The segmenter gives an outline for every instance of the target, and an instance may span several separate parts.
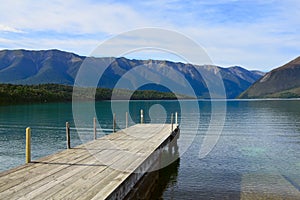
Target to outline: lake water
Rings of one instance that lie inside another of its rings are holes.
[[[226,103],[226,112],[224,126],[220,120],[212,120],[213,115],[222,116],[224,110],[216,108],[212,116],[212,103],[208,101],[186,101],[182,102],[172,101],[136,101],[130,102],[129,107],[124,101],[114,102],[113,109],[118,110],[117,121],[119,128],[125,127],[125,112],[129,111],[131,118],[130,125],[139,122],[139,110],[144,108],[145,122],[161,123],[170,121],[170,114],[178,111],[181,125],[181,133],[178,142],[180,157],[176,162],[161,171],[160,185],[156,190],[157,198],[170,199],[256,199],[262,197],[288,199],[300,199],[300,100],[264,100],[240,101],[236,100],[224,102],[215,102],[219,105]],[[74,123],[71,103],[55,103],[51,104],[0,106],[0,167],[1,171],[23,164],[25,160],[25,128],[29,126],[32,128],[32,158],[36,159],[56,152],[65,149],[65,122],[70,121],[72,146],[82,143],[79,136],[87,135],[93,138],[92,115],[85,116],[85,103],[81,104],[83,118],[76,123],[77,130]],[[95,106],[99,123],[104,131],[99,136],[111,133],[112,123],[111,102],[98,102]],[[217,142],[213,149],[203,158],[199,158],[199,153],[204,144],[206,137],[215,138]],[[166,113],[161,112],[161,106],[165,107]],[[222,130],[220,135],[218,138],[218,130]],[[200,107],[194,108],[195,103]],[[213,131],[208,133],[208,128]]]

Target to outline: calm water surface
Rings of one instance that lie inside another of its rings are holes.
[[[158,197],[165,199],[240,199],[265,197],[272,198],[279,197],[283,198],[300,199],[300,100],[265,100],[261,101],[227,101],[226,121],[221,135],[214,149],[205,158],[199,159],[199,152],[208,128],[211,118],[211,112],[210,101],[199,101],[200,113],[195,112],[195,108],[189,107],[192,102],[184,102],[184,112],[191,114],[185,115],[184,124],[181,124],[181,134],[178,141],[179,151],[182,155],[179,159],[169,167],[162,170],[159,187],[156,191]],[[65,145],[65,122],[69,121],[74,126],[71,103],[6,106],[0,107],[0,167],[1,171],[23,164],[25,159],[24,149],[25,145],[25,128],[29,125],[32,129],[32,157],[36,159],[64,149]],[[130,103],[129,109],[132,119],[131,124],[139,122],[139,109],[144,108],[146,122],[169,122],[170,113],[180,110],[179,102],[173,101],[135,101]],[[100,102],[95,105],[99,122],[104,130],[99,136],[110,133],[112,126],[111,122],[112,118],[110,102]],[[86,117],[77,129],[92,138],[92,119]],[[149,114],[148,109],[155,104],[159,104],[165,107],[167,119],[162,115]],[[72,146],[82,143],[75,129],[71,128]],[[125,127],[125,117],[119,116],[117,120],[120,128]],[[116,107],[125,112],[126,108],[124,102],[115,102]],[[190,138],[196,135],[186,152],[184,147]],[[193,125],[195,117],[199,117],[201,123]],[[210,125],[217,128],[221,125],[217,122]],[[199,126],[197,130],[190,127]]]

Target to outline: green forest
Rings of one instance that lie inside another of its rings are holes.
[[[180,98],[188,98],[187,96],[181,95],[177,95],[177,98],[174,93],[168,92],[160,92],[147,90],[143,91],[134,91],[132,95],[132,91],[121,89],[115,89],[97,88],[95,96],[90,96],[92,90],[96,90],[93,88],[76,88],[76,95],[73,96],[73,86],[54,84],[27,85],[0,84],[0,105],[17,104],[36,103],[59,102],[68,102],[72,101],[72,97],[78,100],[90,100],[94,99],[97,101],[108,100],[112,100],[112,93],[113,95],[113,100],[121,100],[128,99],[129,96],[131,100],[168,100]]]

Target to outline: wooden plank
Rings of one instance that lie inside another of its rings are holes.
[[[22,199],[31,199],[35,198],[42,199],[47,199],[43,197],[50,192],[50,196],[53,196],[73,182],[73,181],[86,176],[89,174],[92,176],[94,174],[89,170],[87,170],[90,166],[94,168],[99,172],[100,172],[107,168],[106,166],[100,165],[94,160],[89,160],[84,166],[82,165],[78,165],[71,168],[63,173],[57,174],[54,176],[56,177],[52,176],[47,177],[47,179],[42,181],[43,182],[37,182],[40,184],[36,184],[31,188],[32,189],[24,192],[29,192],[22,196]]]
[[[126,178],[128,178],[131,173],[122,171],[124,172],[115,173],[113,179],[111,178],[106,178],[102,180],[90,190],[88,192],[89,196],[87,197],[90,199],[106,199]],[[140,163],[142,160],[141,158],[140,160],[134,159],[136,160],[131,160],[131,161],[127,163],[129,168],[133,166],[136,166],[136,163]]]
[[[33,163],[28,167],[27,171],[26,168],[22,168],[19,172],[12,173],[11,176],[2,176],[0,179],[1,184],[0,188],[0,192],[1,192],[19,184],[23,183],[35,174],[36,176],[40,174],[43,176],[43,172],[48,172],[53,170],[55,171],[59,170],[65,166],[61,165],[60,167],[56,166],[61,164],[59,163],[64,163],[62,162],[58,162],[59,158],[55,160],[35,163]],[[68,157],[64,157],[67,159],[64,162],[66,162],[70,164],[79,159],[81,160],[83,155],[86,155],[82,153],[83,154],[75,155],[73,154]],[[50,164],[46,165],[48,164],[46,163],[52,163]],[[72,162],[70,161],[75,160]]]
[[[88,189],[89,189],[88,185],[91,187],[96,183],[106,187],[109,184],[103,183],[103,180],[107,180],[109,181],[114,180],[116,176],[120,175],[120,171],[112,169],[108,167],[108,168],[102,171],[102,174],[99,173],[97,177],[95,172],[95,176],[89,180],[87,183],[85,177],[82,177],[71,184],[69,186],[58,192],[56,189],[56,193],[53,197],[52,195],[51,198],[58,199],[65,198],[63,197],[68,196],[68,198],[74,199],[78,197],[82,197],[82,193]],[[107,155],[113,157],[113,159],[104,161],[106,164],[111,165],[116,162],[124,164],[126,166],[130,166],[130,162],[131,163],[137,159],[133,158],[127,157],[124,155],[124,151],[114,150]],[[42,194],[43,198],[48,198],[46,197]],[[144,145],[145,144],[141,143],[140,146]],[[106,157],[105,155],[101,160]],[[139,149],[138,145],[136,149]],[[94,183],[93,180],[97,181]]]
[[[67,198],[72,199],[76,199],[85,196],[87,191],[95,185],[101,180],[106,180],[104,179],[113,180],[116,175],[117,174],[121,173],[111,168],[107,167],[100,173],[94,173],[94,176],[89,176],[88,182],[86,178],[87,177],[82,177],[68,187],[58,192],[54,195],[51,196],[51,198],[56,199],[65,199]],[[102,185],[102,187],[106,187],[106,185]]]
[[[112,193],[120,184],[120,182],[122,182],[127,178],[128,178],[130,174],[134,172],[135,169],[137,169],[137,166],[140,166],[156,148],[154,149],[152,148],[144,157],[140,159],[136,159],[132,161],[130,161],[124,165],[129,167],[126,169],[128,169],[132,166],[130,173],[119,173],[117,177],[116,176],[114,180],[109,180],[109,182],[103,182],[97,183],[100,185],[98,186],[105,185],[108,187],[105,187],[99,191],[100,186],[97,190],[94,191],[98,191],[97,195],[92,198],[95,199],[104,199]],[[94,192],[90,191],[91,194],[94,194],[92,193]],[[132,165],[128,164],[132,162]]]
[[[20,183],[22,183],[28,179],[30,179],[31,176],[39,174],[43,174],[45,172],[51,172],[51,170],[57,171],[65,165],[62,164],[71,165],[76,163],[76,162],[81,160],[85,158],[87,154],[87,149],[81,148],[83,147],[82,145],[77,148],[75,148],[71,150],[64,151],[47,157],[47,159],[41,159],[32,163],[26,169],[27,164],[18,171],[12,171],[12,173],[8,176],[4,176],[4,175],[0,177],[1,186],[0,187],[0,192]],[[93,143],[88,146],[93,147]],[[57,166],[58,165],[61,167],[57,168]],[[108,147],[107,145],[106,148]]]
[[[73,170],[74,168],[78,168],[78,173],[81,169],[79,168],[84,164],[86,165],[95,163],[94,158],[90,155],[86,155],[79,159],[71,163],[61,164],[55,164],[48,163],[50,164],[44,164],[44,167],[47,168],[54,165],[54,166],[53,170],[39,172],[43,169],[36,170],[31,173],[32,174],[26,176],[25,180],[21,183],[15,185],[9,189],[4,191],[5,192],[0,193],[0,195],[9,198],[17,192],[23,195],[41,186],[50,181],[49,179],[53,180],[59,177],[64,177],[65,174],[69,175],[69,172]],[[82,161],[78,163],[78,160]],[[82,165],[78,165],[81,163]]]
[[[45,177],[38,182],[33,185],[29,190],[22,191],[23,194],[27,194],[27,192],[30,192],[30,194],[25,196],[28,198],[33,198],[36,196],[47,193],[51,192],[55,193],[59,191],[59,188],[62,189],[65,187],[67,187],[69,182],[72,183],[74,179],[76,181],[75,177],[80,177],[85,175],[86,174],[90,173],[90,169],[94,169],[97,167],[102,167],[106,168],[108,166],[106,166],[89,153],[87,151],[87,155],[84,156],[88,157],[88,158],[82,161],[74,163],[74,165],[70,166],[70,167],[63,170],[58,171],[58,173],[51,174],[46,177]],[[114,150],[102,150],[104,151],[100,151],[97,153],[101,152],[101,154],[106,154],[108,158],[111,156],[115,159],[115,154],[117,154],[118,153]],[[29,191],[36,189],[34,188],[38,188],[38,190],[36,191],[31,192]],[[59,185],[61,185],[59,187],[55,187],[53,190],[52,186],[53,187]],[[74,176],[75,171],[76,172],[76,176]],[[65,179],[62,178],[64,177]]]
[[[14,168],[10,170],[5,171],[0,173],[0,181],[2,176],[3,177],[9,174],[11,178],[13,175],[14,174],[19,174],[24,173],[29,170],[32,169],[39,167],[41,165],[38,163],[47,162],[60,162],[60,160],[65,163],[66,159],[73,159],[72,156],[72,155],[76,156],[78,155],[79,157],[81,153],[87,150],[85,146],[94,147],[92,146],[96,144],[91,143],[93,142],[88,142],[88,143],[80,145],[72,149],[68,150],[64,150],[59,152],[55,154],[49,155],[35,161],[32,162],[34,163],[31,163]],[[77,151],[72,151],[75,149]],[[102,147],[105,148],[107,147]]]

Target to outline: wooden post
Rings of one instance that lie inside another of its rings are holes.
[[[175,124],[178,125],[178,112],[175,112]]]
[[[128,128],[128,112],[126,112],[126,128]]]
[[[96,118],[95,116],[93,120],[94,134],[94,140],[98,139],[97,138],[97,129]]]
[[[29,126],[27,129],[26,127],[26,163],[30,163],[31,161],[31,130]]]
[[[140,112],[141,118],[141,124],[145,123],[144,122],[144,117],[142,108]]]
[[[173,132],[173,113],[171,113],[171,132]]]
[[[116,132],[116,114],[114,112],[113,117],[113,132]]]
[[[66,122],[66,137],[67,149],[70,149],[71,148],[70,141],[70,127],[69,122]]]

